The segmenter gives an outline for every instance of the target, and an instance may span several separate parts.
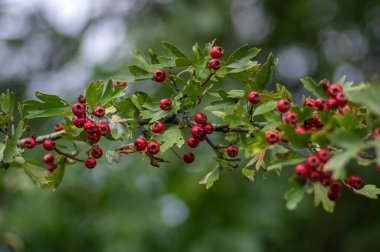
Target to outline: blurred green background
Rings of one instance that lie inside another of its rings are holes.
[[[79,165],[69,166],[61,186],[55,192],[36,188],[21,170],[0,170],[0,251],[179,251],[200,252],[223,251],[380,251],[380,203],[354,195],[347,190],[343,192],[343,199],[338,203],[334,214],[325,213],[322,208],[314,208],[311,197],[305,199],[296,211],[287,211],[282,195],[289,187],[287,179],[292,172],[291,168],[284,171],[281,177],[271,173],[267,178],[258,177],[253,184],[245,181],[239,172],[224,172],[220,181],[209,191],[197,183],[215,164],[209,159],[210,151],[206,146],[196,150],[197,161],[190,165],[185,165],[172,157],[173,162],[158,169],[150,167],[138,154],[124,157],[122,164],[111,166],[103,163],[90,172]],[[373,79],[380,71],[380,1],[334,0],[234,0],[185,0],[0,0],[0,90],[10,89],[16,92],[18,99],[32,98],[34,90],[58,94],[72,101],[84,88],[89,80],[105,79],[123,74],[132,61],[129,53],[135,49],[143,50],[152,48],[161,53],[160,40],[168,40],[189,53],[194,41],[202,44],[216,38],[228,54],[241,44],[248,43],[263,48],[262,61],[271,50],[280,60],[274,77],[295,92],[297,102],[304,92],[299,81],[300,76],[310,75],[317,79],[324,78],[335,80],[344,75],[356,82]],[[129,85],[131,90],[146,90],[159,92],[161,96],[167,91],[150,82]],[[380,175],[375,173],[372,166],[354,170],[365,177],[368,182],[375,183],[379,181]],[[40,133],[49,131],[57,121],[53,120],[32,122],[33,132]],[[44,152],[39,148],[29,154],[38,159]],[[225,82],[227,89],[240,83]],[[109,148],[121,143],[110,144],[103,142]],[[355,169],[356,164],[350,164],[350,169]]]

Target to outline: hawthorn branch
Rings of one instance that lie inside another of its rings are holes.
[[[85,162],[85,160],[80,159],[76,157],[79,154],[78,151],[69,153],[70,152],[66,152],[61,150],[57,148],[55,148],[54,151],[61,155],[66,156],[66,157],[76,161],[83,162]]]
[[[219,148],[207,137],[205,138],[207,139],[205,139],[208,144],[213,150],[217,157],[218,158],[228,161],[239,161],[242,159],[238,158],[227,158],[218,151]],[[236,168],[236,166],[229,164],[230,167],[235,168]]]
[[[60,139],[62,134],[66,132],[64,130],[60,130],[62,131],[54,132],[50,134],[39,136],[36,138],[36,142],[39,143],[39,144],[44,142],[44,141],[49,139],[54,140]],[[22,139],[17,142],[17,145],[21,146],[24,145],[26,138]]]

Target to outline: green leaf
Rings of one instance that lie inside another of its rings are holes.
[[[332,213],[334,210],[335,202],[334,202],[329,199],[327,194],[329,189],[327,188],[329,187],[325,187],[319,183],[313,183],[314,189],[314,205],[317,206],[322,202],[323,207],[327,212]]]
[[[260,51],[260,49],[253,47],[249,45],[243,45],[232,53],[230,57],[227,60],[225,64],[227,68],[239,68],[244,65],[245,65],[250,62],[250,60],[256,57]]]
[[[314,82],[314,80],[310,77],[304,77],[306,78],[302,78],[301,81],[303,84],[306,90],[307,90],[313,94],[313,95],[317,97],[321,97],[325,99],[328,98],[327,92],[323,89],[323,87]]]
[[[153,72],[157,69],[151,65],[145,58],[141,52],[136,50],[135,53],[131,53],[131,55],[136,61],[140,63],[140,64],[146,71],[151,72]]]
[[[380,116],[380,104],[379,100],[380,94],[380,87],[376,86],[366,86],[368,87],[360,90],[356,90],[351,92],[346,92],[346,93],[349,98],[351,102],[366,106],[370,112],[371,111],[374,115]]]
[[[149,49],[148,52],[151,60],[151,64],[159,64],[160,62],[158,59],[157,54],[151,49]]]
[[[245,94],[244,90],[230,90],[228,93],[228,97],[233,98],[239,98],[239,99],[244,97],[245,95]]]
[[[293,210],[297,208],[298,205],[302,200],[306,192],[306,191],[305,187],[294,187],[292,188],[286,192],[284,196],[285,200],[287,201],[286,206],[289,210]]]
[[[199,183],[201,184],[205,184],[207,189],[211,188],[214,184],[215,182],[219,180],[219,175],[222,169],[220,166],[216,166],[213,170],[206,175]]]
[[[13,113],[15,102],[15,97],[14,93],[7,90],[6,93],[1,93],[0,98],[0,106],[3,112],[8,113],[6,114],[12,115]]]
[[[178,48],[166,41],[164,41],[163,40],[162,45],[167,54],[170,56],[176,57],[176,65],[179,66],[187,66],[192,64],[192,61],[181,51]]]
[[[101,100],[104,88],[104,84],[103,81],[102,81],[95,82],[90,82],[86,90],[85,95],[88,105],[90,108],[94,108],[95,106],[99,105],[99,101]]]
[[[40,167],[40,165],[35,165],[39,163],[35,161],[29,161],[24,163],[23,168],[26,174],[31,178],[33,182],[39,186],[41,188],[52,188],[54,189],[58,187],[62,180],[64,175],[65,169],[65,162],[63,158],[61,157],[57,157],[57,168],[52,172],[50,172],[46,169]]]
[[[377,199],[380,194],[380,188],[377,188],[376,185],[367,184],[362,188],[358,190],[353,188],[352,188],[355,193],[359,194],[372,199]]]
[[[277,59],[275,58],[274,57],[272,53],[268,56],[267,62],[259,69],[259,70],[256,75],[255,80],[255,88],[259,90],[261,90],[268,86],[270,83],[272,79],[274,68],[275,67],[277,63]]]
[[[119,85],[115,87],[114,89],[112,80],[109,80],[107,84],[106,88],[99,104],[103,106],[115,99],[121,97],[125,95],[126,88]]]
[[[182,133],[182,131],[177,127],[172,127],[168,129],[163,132],[165,133],[159,135],[156,139],[157,141],[162,142],[164,143],[162,144],[161,145],[160,152],[163,153],[175,145],[179,148],[184,144],[184,139]]]
[[[279,83],[277,83],[276,86],[276,88],[279,99],[284,99],[284,98],[290,101],[293,101],[293,98],[291,94],[285,87],[285,86]]]
[[[281,169],[288,166],[292,166],[303,162],[305,161],[305,158],[303,157],[293,157],[293,158],[281,160],[279,160],[276,162],[269,165],[267,169],[268,171],[276,169]]]
[[[20,155],[23,151],[22,149],[18,148],[17,143],[17,142],[21,137],[24,131],[24,127],[23,121],[19,121],[19,122],[15,130],[15,134],[11,137],[6,140],[5,147],[2,154],[2,158],[5,163],[11,163],[14,159],[16,156]]]
[[[275,101],[269,100],[264,102],[254,109],[253,116],[257,116],[271,111],[277,108],[277,102]]]
[[[254,178],[256,174],[256,171],[255,170],[251,170],[247,168],[243,168],[242,171],[242,173],[248,181],[253,182],[254,182]]]
[[[133,74],[136,78],[136,80],[145,80],[152,79],[152,73],[148,72],[145,70],[135,65],[128,65],[128,68],[132,75]]]

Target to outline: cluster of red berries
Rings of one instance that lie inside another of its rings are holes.
[[[117,86],[126,87],[127,86],[127,82],[122,82],[114,81],[113,83],[113,87],[116,88]]]
[[[219,59],[224,55],[224,49],[222,47],[218,46],[215,46],[211,48],[210,53],[211,57],[212,57],[210,61],[209,62],[209,68],[216,70],[217,70],[221,67],[221,63]]]

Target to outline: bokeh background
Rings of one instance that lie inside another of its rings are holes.
[[[380,251],[380,202],[362,198],[345,191],[333,214],[326,213],[320,208],[314,208],[310,197],[303,201],[296,211],[287,211],[282,194],[290,187],[287,181],[292,169],[284,170],[282,177],[272,174],[264,178],[258,177],[254,183],[246,182],[239,172],[225,172],[212,189],[206,190],[197,183],[213,166],[209,151],[202,148],[196,151],[198,161],[186,166],[172,158],[173,162],[158,169],[150,167],[139,155],[125,157],[122,163],[111,167],[103,163],[90,172],[81,166],[70,166],[60,187],[55,192],[36,188],[21,170],[0,170],[0,251],[179,251],[200,252],[223,251]],[[19,100],[33,97],[34,90],[58,94],[72,101],[90,80],[105,79],[125,73],[127,64],[133,62],[129,53],[135,49],[145,50],[151,47],[161,53],[160,40],[168,40],[189,54],[194,41],[202,44],[216,38],[228,54],[241,44],[248,43],[263,48],[262,61],[271,50],[280,60],[274,77],[297,94],[298,102],[304,91],[299,81],[300,77],[309,75],[317,79],[326,78],[336,80],[343,75],[356,82],[367,81],[376,78],[380,71],[380,1],[376,0],[233,0],[64,0],[0,0],[0,90],[10,89],[15,91]],[[358,172],[373,184],[380,180],[380,175],[375,173],[373,167],[364,167]],[[32,126],[36,133],[49,131],[55,123],[54,119],[35,122]],[[159,91],[157,85],[147,82],[130,85],[132,90],[138,89]],[[31,153],[37,157],[42,155],[41,149]],[[239,84],[226,82],[229,87]],[[349,164],[353,170],[357,164]]]

